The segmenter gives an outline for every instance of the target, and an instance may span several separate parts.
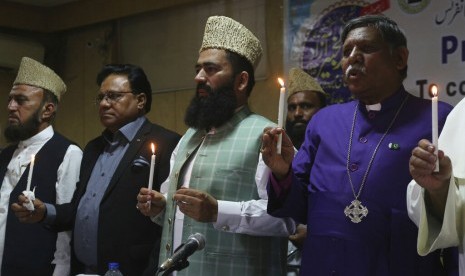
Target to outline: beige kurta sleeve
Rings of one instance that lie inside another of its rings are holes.
[[[409,184],[407,194],[407,206],[410,218],[419,226],[419,230],[417,248],[420,255],[428,254],[438,248],[444,248],[452,246],[459,246],[459,265],[461,273],[465,273],[464,234],[465,212],[464,208],[465,198],[465,148],[464,144],[465,134],[465,97],[457,104],[448,116],[446,122],[439,138],[439,150],[442,150],[452,160],[453,173],[449,188],[444,218],[442,223],[427,213],[423,196],[424,190],[417,184],[413,181]]]
[[[440,248],[445,248],[455,246],[459,246],[463,238],[463,206],[465,198],[465,179],[460,179],[451,177],[445,211],[444,218],[442,222],[430,214],[424,200],[424,189],[414,181],[409,184],[407,194],[407,205],[410,218],[416,223],[419,228],[417,246],[418,254],[425,255]]]

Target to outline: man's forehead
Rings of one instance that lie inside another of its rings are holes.
[[[43,91],[43,89],[41,88],[25,84],[14,84],[10,92],[10,95],[30,94],[31,94]]]
[[[361,27],[355,28],[350,31],[349,32],[344,42],[345,45],[347,41],[357,40],[355,41],[371,41],[375,39],[380,39],[381,37],[379,30],[372,26],[363,26]]]
[[[199,53],[198,61],[197,62],[198,64],[211,63],[219,63],[227,61],[226,52],[225,50],[221,49],[208,49]]]
[[[127,75],[119,74],[109,74],[103,81],[100,86],[100,89],[105,88],[108,90],[117,90],[122,87],[125,88],[130,88],[131,85],[129,79]],[[106,91],[102,91],[100,92],[104,92]]]

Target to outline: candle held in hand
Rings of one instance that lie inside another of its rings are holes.
[[[432,142],[435,148],[435,155],[438,156],[438,89],[436,85],[431,86],[432,100]],[[436,165],[434,170],[435,172],[439,172],[439,161],[440,160],[436,159]]]
[[[35,186],[33,191],[30,190],[32,178],[33,171],[35,160],[35,155],[31,155],[31,161],[29,165],[29,171],[27,181],[27,185],[26,190],[22,192],[24,196],[28,199],[28,202],[27,203],[23,203],[23,205],[26,209],[30,211],[34,211],[35,207],[34,208],[33,202],[35,199],[35,195],[34,190],[35,192]]]
[[[154,143],[151,143],[152,154],[151,159],[150,167],[149,180],[148,189],[151,190],[152,190],[153,184],[153,179],[155,163],[156,158],[155,151],[155,147]]]
[[[30,191],[31,184],[33,171],[35,160],[35,155],[33,155],[35,154],[31,155],[31,161],[29,167],[29,171],[27,180],[27,184],[26,191]]]
[[[286,106],[286,92],[284,84],[284,81],[280,78],[278,78],[278,81],[281,87],[280,90],[279,102],[278,113],[278,127],[283,128],[284,122],[285,117],[284,117]],[[281,133],[278,137],[277,146],[277,153],[281,155],[282,135]]]

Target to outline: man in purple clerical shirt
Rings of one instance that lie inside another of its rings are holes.
[[[411,179],[408,163],[412,151],[420,138],[431,138],[431,101],[412,96],[404,89],[403,82],[407,74],[407,62],[409,53],[405,36],[394,21],[381,15],[367,15],[352,20],[345,26],[341,37],[343,57],[341,63],[344,74],[344,80],[355,100],[347,103],[329,106],[315,114],[309,124],[304,142],[295,157],[292,142],[281,128],[268,128],[264,130],[262,151],[264,160],[273,172],[268,185],[268,213],[280,217],[291,217],[299,223],[308,224],[308,231],[303,250],[301,275],[432,275],[458,275],[454,262],[455,254],[448,255],[447,249],[441,261],[440,252],[434,252],[425,257],[420,257],[416,252],[417,228],[409,219],[406,207],[406,188]],[[439,125],[441,129],[452,106],[441,102],[439,106]],[[283,132],[282,151],[280,156],[276,151],[277,135]]]

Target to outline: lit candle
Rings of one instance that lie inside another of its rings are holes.
[[[31,155],[31,160],[29,170],[27,181],[27,184],[26,191],[30,191],[32,177],[34,164],[35,160],[35,155],[33,155],[35,154]]]
[[[155,151],[155,147],[154,143],[151,143],[152,154],[151,158],[150,171],[149,176],[149,180],[148,189],[151,190],[152,190],[153,184],[153,178],[155,163],[156,158]]]
[[[435,155],[438,156],[438,89],[436,85],[431,86],[432,100],[432,142],[435,148]],[[439,172],[439,161],[437,158],[436,163],[436,165],[434,170],[435,172]]]
[[[286,101],[286,91],[284,85],[284,81],[280,78],[278,78],[278,81],[281,86],[280,91],[279,103],[278,116],[278,127],[283,128],[284,122],[284,113],[286,106],[285,107]],[[277,146],[277,153],[281,155],[282,135],[281,133],[278,137]]]

